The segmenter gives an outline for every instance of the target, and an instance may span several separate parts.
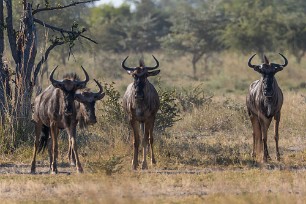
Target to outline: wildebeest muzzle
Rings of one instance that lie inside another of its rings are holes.
[[[74,93],[72,93],[68,92],[70,93],[65,93],[65,106],[64,111],[65,115],[72,115],[73,111],[74,95]]]

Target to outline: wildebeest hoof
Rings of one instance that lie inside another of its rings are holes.
[[[31,169],[31,174],[35,174],[36,173],[36,169],[37,168],[33,167]]]
[[[84,173],[83,169],[82,168],[78,168],[80,169],[77,169],[77,173]]]
[[[147,163],[145,162],[143,162],[142,165],[142,170],[148,169]]]
[[[133,160],[132,161],[132,170],[136,170],[138,166],[138,162]]]
[[[71,166],[75,167],[76,165],[76,163],[75,162],[71,162],[70,165]]]
[[[156,164],[156,160],[154,159],[152,159],[151,162],[152,165],[155,165]]]
[[[57,169],[56,171],[50,171],[50,174],[53,175],[57,174],[58,173]]]

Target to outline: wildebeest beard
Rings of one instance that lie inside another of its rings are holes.
[[[140,99],[136,99],[135,97],[136,107],[136,111],[135,109],[136,113],[136,116],[139,117],[144,117],[144,113],[146,109],[147,106],[146,105],[144,98]]]
[[[266,117],[270,118],[272,116],[271,112],[272,114],[272,105],[273,101],[272,99],[274,98],[270,97],[265,97],[264,100],[264,106],[266,110],[265,113],[266,111]]]
[[[272,113],[273,96],[274,94],[273,88],[274,76],[272,75],[265,75],[263,81],[263,87],[264,103],[264,108],[266,113],[266,117],[271,117]]]
[[[273,80],[274,76],[272,75],[267,75],[263,77],[263,92],[264,96],[269,97],[271,97],[273,94],[273,86],[274,78]]]
[[[135,96],[136,108],[136,116],[139,117],[144,117],[144,113],[146,108],[144,89],[145,91],[145,85],[146,85],[144,80],[141,80],[139,79],[134,81],[135,92]]]
[[[72,91],[66,92],[64,91],[65,104],[64,111],[65,115],[68,116],[72,114],[73,113],[73,109],[74,99],[75,93]]]

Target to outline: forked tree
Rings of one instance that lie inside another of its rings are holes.
[[[96,1],[96,0],[73,1],[66,5],[59,5],[53,6],[46,0],[44,6],[38,5],[34,5],[25,0],[22,1],[22,17],[19,23],[20,24],[19,29],[14,28],[13,1],[11,0],[0,0],[0,86],[0,109],[2,125],[4,125],[7,117],[11,117],[9,122],[18,126],[28,122],[31,115],[31,101],[34,86],[37,85],[37,77],[43,64],[47,60],[50,53],[55,47],[65,44],[73,43],[76,39],[83,38],[92,42],[97,43],[83,34],[87,29],[78,29],[72,26],[73,29],[67,30],[55,26],[36,18],[36,14],[43,12],[49,12],[53,10],[63,10],[66,8],[78,5]],[[43,28],[48,28],[58,33],[59,35],[53,38],[45,51],[42,55],[40,60],[36,60],[39,35],[37,35],[37,28],[41,26]],[[4,41],[6,35],[10,49],[10,54],[4,53],[5,47]],[[7,58],[12,58],[12,63],[8,63],[4,60],[4,56]],[[17,141],[13,141],[13,145],[15,145]],[[19,2],[14,0],[14,4]]]

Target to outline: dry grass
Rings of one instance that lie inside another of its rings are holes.
[[[46,175],[37,175],[33,176],[25,175],[4,175],[0,176],[1,183],[0,188],[0,194],[2,201],[12,202],[27,202],[76,203],[184,203],[188,202],[197,203],[209,202],[210,203],[302,203],[305,198],[306,176],[305,172],[298,171],[294,172],[290,171],[272,171],[253,169],[245,171],[237,170],[196,172],[198,171],[162,172],[153,170],[146,172],[127,172],[108,177],[104,175],[98,174],[71,175],[69,176],[62,174],[56,176]]]
[[[288,56],[290,65],[276,76],[279,84],[283,90],[285,98],[280,125],[280,148],[282,160],[278,162],[274,159],[275,147],[272,123],[268,136],[268,145],[272,160],[262,165],[254,165],[251,156],[252,147],[251,126],[245,110],[245,97],[249,84],[261,76],[245,66],[248,56],[225,53],[220,54],[210,61],[206,70],[202,61],[198,64],[199,81],[191,80],[192,70],[187,57],[169,57],[161,53],[154,54],[161,62],[160,82],[163,87],[174,88],[178,91],[184,88],[188,90],[201,84],[205,92],[214,94],[212,101],[180,112],[181,120],[163,134],[155,133],[155,143],[157,166],[149,166],[149,171],[131,171],[132,145],[129,127],[120,121],[106,122],[101,101],[97,105],[98,124],[80,133],[78,138],[80,155],[86,174],[76,176],[74,168],[68,166],[66,157],[67,145],[65,137],[61,135],[59,164],[61,168],[59,175],[53,176],[47,174],[48,164],[47,155],[39,156],[38,175],[28,175],[32,149],[26,145],[10,155],[1,155],[0,162],[4,165],[0,166],[0,196],[5,203],[17,202],[84,203],[240,203],[303,203],[306,197],[306,159],[306,101],[303,76],[306,76],[305,64],[298,65]],[[90,75],[108,83],[114,81],[116,90],[123,94],[125,87],[133,80],[120,67],[120,61],[126,56],[103,55],[95,62],[76,56],[77,62],[70,62],[65,66],[66,71],[71,67],[77,67],[80,63],[86,65]],[[136,66],[137,58],[132,56],[127,65]],[[147,65],[154,62],[149,54],[145,58]],[[271,55],[271,62],[282,60],[276,55]],[[152,82],[157,82],[157,78],[152,78]],[[103,63],[109,59],[109,63]],[[259,63],[258,59],[253,63]],[[11,164],[21,164],[16,166]]]

